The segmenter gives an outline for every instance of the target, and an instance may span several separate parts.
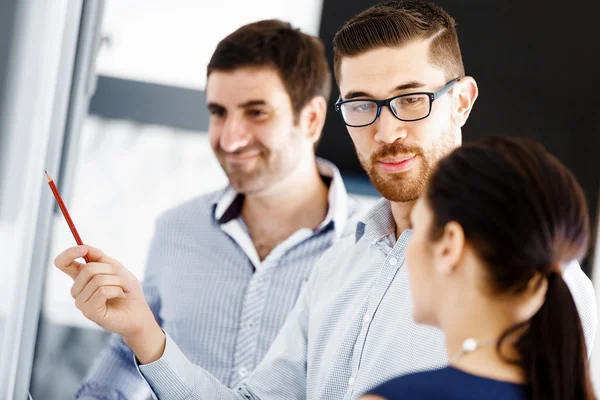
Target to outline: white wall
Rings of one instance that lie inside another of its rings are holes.
[[[71,201],[66,205],[84,243],[98,247],[121,262],[142,280],[155,219],[160,213],[196,195],[214,190],[226,184],[226,178],[210,148],[207,134],[157,126],[142,125],[126,121],[106,120],[95,117],[87,117],[83,127]],[[85,319],[75,307],[69,291],[73,280],[52,266],[54,257],[63,250],[76,244],[62,214],[58,213],[55,217],[48,269],[48,277],[43,307],[45,316],[54,323],[97,328],[94,324]]]
[[[234,0],[218,1],[196,0],[108,0],[105,14],[103,34],[110,38],[111,45],[102,47],[98,62],[98,72],[105,75],[199,89],[204,89],[206,66],[218,42],[236,29],[245,24],[263,19],[278,18],[286,21],[308,33],[318,35],[321,16],[322,0],[289,1],[285,0]]]

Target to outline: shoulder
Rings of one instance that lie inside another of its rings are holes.
[[[371,242],[364,240],[363,236],[356,236],[360,225],[364,225],[362,221],[365,215],[371,210],[378,199],[353,198],[353,211],[346,224],[343,233],[341,237],[334,241],[332,245],[325,251],[317,262],[319,279],[323,282],[327,282],[330,280],[337,282],[346,280],[344,278],[354,268],[361,268],[365,267],[361,263],[357,263],[358,259],[369,258]]]
[[[214,206],[223,195],[224,189],[194,197],[179,204],[165,211],[159,215],[156,221],[157,229],[165,229],[170,226],[195,225],[212,222],[213,218]]]
[[[479,399],[483,398],[497,400],[523,400],[527,398],[527,389],[521,385],[477,376],[449,367],[440,369],[410,374],[392,379],[370,390],[368,394],[379,396],[389,400],[401,399],[406,400],[411,399],[470,399]]]
[[[394,378],[368,391],[360,400],[381,400],[379,399],[392,400],[400,399],[413,400],[426,398],[429,399],[438,399],[435,395],[437,390],[431,387],[431,385],[437,385],[438,381],[430,381],[428,385],[423,385],[420,376],[412,375],[407,375],[395,378]]]
[[[401,376],[392,379],[372,389],[369,393],[386,397],[391,399],[395,398],[392,394],[402,391],[403,393],[418,394],[432,394],[436,390],[433,388],[439,388],[439,384],[445,380],[448,376],[446,368],[438,370],[414,373]]]
[[[348,194],[348,217],[354,219],[358,220],[359,219],[370,210],[380,197],[375,197],[353,194]]]
[[[575,260],[564,266],[563,272],[562,276],[568,286],[577,308],[584,333],[589,354],[591,354],[592,347],[595,339],[598,321],[598,315],[596,297],[592,283],[588,276],[583,272],[578,262]]]
[[[343,232],[343,236],[354,236],[356,231],[357,223],[360,222],[364,215],[372,208],[374,203],[378,200],[378,198],[359,195],[353,194],[349,194],[348,197],[348,216],[347,214],[348,221]]]
[[[220,241],[223,233],[213,215],[214,205],[223,191],[216,191],[191,198],[165,211],[156,218],[154,229],[153,238],[150,244],[146,272],[147,276],[151,275],[171,264],[169,260],[175,255],[189,259],[196,259],[207,251],[214,253],[218,248],[217,243],[230,243],[226,241]]]
[[[406,399],[404,400],[423,399],[455,399],[454,391],[449,388],[449,383],[455,384],[456,376],[452,376],[452,372],[447,368],[436,370],[409,374],[394,378],[370,390],[367,394],[380,397],[387,400]],[[377,399],[377,397],[372,397],[373,400]]]
[[[322,267],[324,273],[330,266],[333,271],[339,269],[339,265],[343,264],[346,259],[352,259],[351,253],[355,251],[355,237],[356,221],[349,221],[349,225],[352,226],[345,229],[343,236],[333,242],[331,246],[323,253],[318,262]]]

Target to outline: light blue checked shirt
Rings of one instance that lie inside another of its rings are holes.
[[[144,282],[144,290],[149,304],[161,326],[177,341],[180,350],[194,363],[203,367],[225,386],[235,386],[251,372],[264,356],[294,305],[317,260],[332,243],[357,222],[349,224],[348,220],[359,210],[359,203],[348,196],[339,172],[333,165],[323,160],[317,160],[321,175],[330,181],[328,214],[317,229],[300,229],[276,247],[261,261],[240,215],[240,210],[243,199],[231,188],[193,199],[163,214],[157,221],[155,235],[152,242]],[[132,353],[119,336],[113,335],[107,347],[93,365],[76,396],[77,399],[137,399],[150,397],[149,390],[137,372],[132,357]]]
[[[160,400],[186,399],[219,400],[259,399],[264,400],[294,399],[325,400],[355,399],[369,389],[395,376],[421,370],[441,367],[447,363],[442,332],[436,329],[415,324],[411,317],[411,301],[407,276],[407,268],[403,268],[405,247],[411,233],[408,229],[395,241],[395,226],[388,201],[381,199],[357,226],[355,235],[342,239],[326,252],[315,268],[298,302],[266,356],[250,376],[234,390],[226,388],[214,377],[188,360],[168,332],[165,351],[162,357],[153,363],[137,367]],[[589,348],[594,338],[597,322],[596,300],[591,283],[577,263],[572,263],[565,270],[564,275],[577,303]]]

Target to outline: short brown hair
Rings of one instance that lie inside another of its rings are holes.
[[[340,80],[340,67],[342,58],[356,56],[377,48],[401,46],[413,41],[432,39],[429,50],[429,56],[430,62],[443,70],[448,81],[465,75],[454,19],[444,10],[435,4],[416,1],[391,0],[382,2],[366,10],[347,21],[335,35],[333,44],[334,58],[334,72],[338,85]]]
[[[207,68],[207,76],[214,71],[230,71],[244,67],[271,67],[277,70],[291,99],[292,105],[296,116],[313,97],[322,96],[328,103],[331,90],[331,75],[325,53],[324,46],[320,39],[302,32],[288,23],[273,19],[260,21],[243,26],[219,42]]]

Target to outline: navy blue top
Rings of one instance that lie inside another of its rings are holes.
[[[405,375],[391,380],[371,390],[367,393],[377,395],[390,400],[410,400],[414,399],[425,400],[479,400],[483,399],[490,400],[525,400],[529,398],[526,385],[511,383],[473,375],[452,367],[447,367],[441,369]]]

